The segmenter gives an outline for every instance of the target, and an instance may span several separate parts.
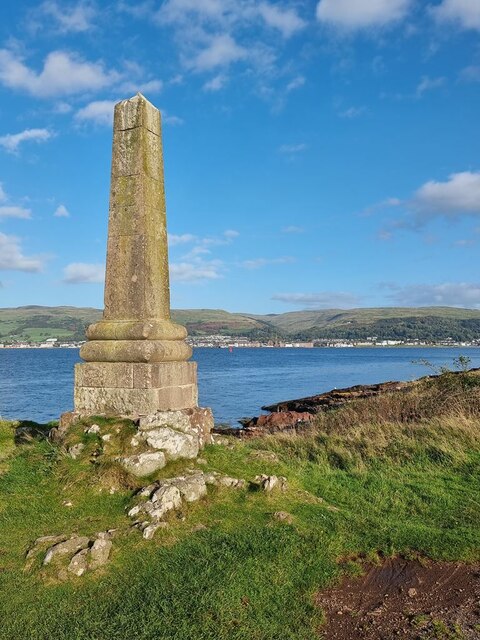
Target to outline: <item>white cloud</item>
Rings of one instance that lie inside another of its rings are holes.
[[[443,0],[440,4],[431,8],[431,10],[436,20],[440,22],[451,22],[463,28],[480,30],[480,3],[476,0]]]
[[[228,79],[225,75],[221,74],[215,75],[215,77],[208,81],[202,86],[205,91],[215,92],[221,90],[225,85]]]
[[[201,281],[218,279],[222,277],[220,271],[222,264],[220,261],[204,261],[200,257],[189,262],[172,263],[170,266],[170,277],[173,282],[192,283],[197,283]]]
[[[282,233],[293,234],[299,234],[304,233],[305,229],[302,227],[294,225],[291,225],[284,227],[281,229]]]
[[[0,219],[4,218],[31,219],[31,210],[18,206],[14,206],[2,205],[0,208]]]
[[[344,29],[349,30],[384,26],[402,19],[406,16],[411,4],[411,0],[320,0],[317,6],[316,14],[319,21]]]
[[[159,79],[154,79],[146,81],[130,81],[122,83],[118,88],[118,92],[123,93],[135,93],[135,94],[139,92],[145,95],[152,94],[157,94],[161,92],[163,88],[163,82]]]
[[[188,14],[194,14],[197,18],[204,19],[221,19],[232,4],[228,1],[222,0],[166,0],[156,15],[157,22],[168,24],[185,21]]]
[[[411,198],[403,201],[396,198],[391,198],[369,208],[363,213],[367,215],[379,209],[391,207],[404,209],[405,217],[392,220],[387,224],[388,229],[383,229],[381,233],[381,239],[388,239],[392,237],[392,230],[404,228],[418,230],[434,219],[456,220],[465,217],[480,216],[480,172],[467,171],[451,174],[445,182],[430,180],[417,189]]]
[[[184,120],[181,118],[177,116],[173,115],[171,115],[164,110],[161,110],[162,119],[162,123],[168,125],[174,126],[178,126],[184,124]]]
[[[104,281],[105,271],[105,266],[102,264],[78,263],[71,263],[64,268],[64,273],[63,282],[69,284],[92,283],[100,283]]]
[[[230,34],[223,34],[212,37],[207,47],[204,48],[198,53],[188,62],[188,66],[196,71],[208,71],[221,66],[225,66],[248,57],[248,51],[243,47],[237,44],[234,39]]]
[[[426,92],[434,90],[439,88],[445,85],[446,79],[445,77],[430,78],[429,76],[423,76],[420,82],[417,87],[416,92],[416,97],[421,98]]]
[[[288,38],[305,27],[307,23],[301,18],[300,18],[294,9],[284,9],[275,5],[265,2],[261,2],[257,9],[260,15],[268,26],[279,30],[285,38]]]
[[[60,204],[56,209],[53,215],[56,217],[70,217],[70,213],[66,207],[62,204]]]
[[[353,119],[357,118],[361,116],[366,112],[366,108],[362,106],[363,107],[353,107],[353,106],[341,111],[338,115],[342,118],[349,119]]]
[[[154,22],[172,32],[177,43],[182,64],[192,72],[201,73],[225,69],[236,63],[242,63],[243,67],[260,76],[267,74],[275,75],[276,68],[277,51],[281,49],[285,40],[306,26],[305,22],[298,14],[294,1],[280,3],[254,0],[166,0],[154,16]],[[204,90],[219,90],[224,83],[224,78],[218,77],[206,82]],[[278,32],[282,33],[283,39],[278,39]]]
[[[442,182],[432,180],[427,182],[417,190],[411,202],[411,206],[415,212],[417,222],[423,222],[429,218],[436,217],[456,218],[465,215],[480,215],[480,172],[471,172],[467,171],[450,175],[446,181]]]
[[[287,264],[291,264],[295,262],[295,258],[288,256],[276,258],[258,258],[254,259],[246,260],[241,263],[241,266],[245,268],[250,270],[254,270],[270,265]]]
[[[100,101],[95,101],[91,102],[84,107],[78,110],[75,115],[75,120],[82,122],[91,122],[95,124],[108,126],[112,125],[113,121],[114,108],[117,101],[113,100],[104,100]]]
[[[304,143],[300,143],[298,144],[284,144],[279,147],[279,152],[288,155],[292,155],[300,153],[304,151],[308,148],[308,145]]]
[[[231,240],[239,236],[241,234],[236,230],[230,229],[223,232],[223,236],[228,240]]]
[[[470,65],[463,69],[460,73],[460,79],[466,82],[480,82],[480,66]]]
[[[48,54],[45,59],[43,69],[39,72],[28,67],[19,56],[7,49],[0,49],[0,83],[7,87],[25,91],[37,97],[44,98],[65,95],[71,95],[104,88],[111,85],[120,78],[118,72],[106,70],[101,62],[86,62],[76,55],[63,51],[54,51]]]
[[[11,153],[16,153],[20,144],[27,141],[33,141],[39,143],[49,140],[52,136],[52,132],[47,129],[41,128],[43,129],[28,129],[16,134],[8,134],[0,137],[0,145],[6,150]]]
[[[4,189],[3,190],[3,185],[4,184],[0,183],[0,202],[4,202],[4,201],[8,200],[8,197]]]
[[[289,93],[305,85],[306,79],[305,81],[305,77],[301,76],[298,76],[294,78],[287,84],[286,88],[286,92]]]
[[[197,239],[195,235],[189,234],[184,234],[178,235],[168,233],[168,242],[170,246],[175,246],[188,243],[192,243]]]
[[[480,308],[480,284],[476,283],[454,282],[437,284],[423,284],[402,286],[392,285],[388,286],[393,291],[388,297],[396,304],[403,306],[450,306],[476,308]]]
[[[63,1],[60,7],[59,4],[53,0],[47,0],[40,5],[37,14],[40,17],[46,17],[50,23],[52,19],[56,24],[56,30],[61,33],[78,33],[87,31],[94,27],[93,21],[96,12],[92,4],[85,2],[79,2],[73,5],[68,5]]]
[[[72,106],[66,102],[62,101],[59,101],[53,108],[53,112],[57,114],[63,115],[69,113],[73,110]]]
[[[10,236],[0,233],[0,270],[13,270],[34,273],[41,272],[43,265],[43,260],[38,257],[28,257],[23,255],[19,239],[14,236]]]
[[[285,293],[275,294],[271,299],[307,309],[349,308],[360,305],[360,298],[352,293],[342,292],[330,292],[309,293]]]

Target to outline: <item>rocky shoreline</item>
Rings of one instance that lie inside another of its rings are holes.
[[[438,378],[438,374],[424,377],[411,381],[389,381],[381,383],[366,385],[360,385],[339,389],[335,389],[319,394],[303,398],[284,401],[270,405],[262,406],[261,409],[270,413],[240,420],[241,427],[215,426],[212,433],[234,436],[240,438],[249,438],[284,431],[300,431],[306,429],[320,413],[340,408],[351,402],[391,393],[404,393],[411,390],[420,383]],[[453,371],[450,375],[461,375],[464,371]],[[469,373],[478,373],[480,369],[469,369]]]

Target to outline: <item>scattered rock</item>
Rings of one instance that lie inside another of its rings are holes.
[[[207,465],[208,463],[206,459],[202,458],[197,458],[196,461],[197,464],[200,465]]]
[[[85,429],[85,433],[90,434],[99,434],[100,432],[100,426],[96,424],[94,424]]]
[[[170,483],[178,488],[183,498],[187,502],[193,502],[198,500],[207,494],[207,488],[204,476],[201,472],[193,475],[189,476],[174,478],[168,482]]]
[[[123,467],[128,471],[138,477],[147,476],[164,467],[166,463],[166,459],[164,453],[160,451],[148,452],[137,455],[126,457],[121,460]]]
[[[79,457],[83,450],[84,450],[85,446],[83,443],[79,443],[72,446],[68,449],[68,453],[71,458],[75,460]]]
[[[413,598],[417,595],[417,590],[414,588],[409,588],[408,591],[408,597]]]
[[[192,528],[192,532],[197,532],[207,530],[208,528],[207,526],[201,523],[199,523]]]
[[[263,474],[255,477],[255,481],[263,491],[269,493],[275,490],[286,491],[288,487],[287,481],[286,477],[273,475],[270,476]]]
[[[111,440],[112,436],[112,434],[108,433],[101,436],[101,439],[105,442],[107,442]]]
[[[168,527],[168,523],[164,522],[156,522],[158,523],[148,524],[143,530],[143,538],[147,540],[149,540],[153,538],[155,533],[159,528],[163,528]]]
[[[69,508],[73,507],[73,503],[69,500],[64,500],[62,503],[62,505]]]
[[[43,561],[43,565],[47,565],[55,558],[61,556],[72,555],[81,550],[85,549],[89,546],[90,540],[88,537],[82,536],[72,536],[72,537],[64,541],[50,547],[47,552]]]
[[[145,497],[150,498],[150,497],[154,491],[159,487],[158,483],[153,483],[143,488],[139,491],[138,491],[137,495],[141,497]]]
[[[279,521],[284,522],[288,524],[292,524],[293,523],[293,519],[292,515],[287,512],[283,511],[278,511],[273,514],[273,518]]]
[[[240,479],[227,476],[220,476],[218,479],[217,484],[221,486],[232,488],[242,488],[246,487],[246,482],[244,479]]]
[[[79,577],[83,575],[87,571],[88,567],[87,557],[90,550],[86,548],[81,550],[74,555],[71,560],[67,568],[67,571]]]
[[[105,565],[109,558],[112,546],[111,540],[106,537],[98,537],[94,542],[90,550],[89,568],[96,569],[101,566]]]
[[[157,450],[161,450],[165,452],[170,460],[176,460],[181,458],[190,459],[194,458],[198,455],[199,447],[198,438],[191,434],[176,431],[169,427],[164,427],[148,431],[146,435],[146,440],[149,446]]]
[[[29,572],[34,562],[36,557],[41,551],[61,542],[63,542],[67,539],[67,535],[57,535],[55,536],[52,535],[48,536],[43,536],[36,539],[33,544],[28,551],[26,557],[26,562],[24,570]]]
[[[167,512],[180,508],[182,501],[182,497],[179,489],[175,486],[171,484],[164,484],[153,494],[150,502],[145,503],[144,508],[153,520],[160,520]],[[154,508],[148,509],[147,505],[152,504]]]

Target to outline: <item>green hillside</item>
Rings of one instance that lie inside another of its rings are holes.
[[[344,310],[337,309],[329,310],[289,312],[283,314],[251,317],[270,324],[281,334],[294,336],[299,339],[337,338],[342,339],[364,339],[373,336],[383,339],[415,339],[438,340],[451,337],[455,340],[471,340],[480,338],[480,311],[476,310],[445,307],[404,308],[390,307],[392,308],[371,308]]]
[[[187,327],[191,336],[220,334],[226,335],[247,336],[256,339],[283,338],[305,340],[323,339],[364,339],[373,336],[383,339],[408,339],[439,340],[449,338],[459,341],[480,339],[480,311],[447,307],[397,308],[379,308],[343,310],[300,311],[274,315],[259,315],[232,313],[222,310],[197,309],[183,310],[174,310],[172,314],[175,321]],[[0,309],[0,342],[23,341],[41,341],[53,337],[65,340],[83,340],[86,325],[101,319],[101,310],[90,308],[25,306],[25,307]]]

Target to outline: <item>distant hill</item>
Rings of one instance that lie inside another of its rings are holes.
[[[387,307],[385,308],[366,308],[346,310],[334,309],[326,310],[289,312],[284,314],[260,316],[255,315],[249,316],[261,322],[267,322],[281,333],[294,335],[298,339],[332,338],[347,339],[364,339],[373,336],[383,339],[415,339],[438,340],[450,337],[456,340],[470,340],[480,338],[480,311],[476,310],[447,307],[431,307],[415,308]]]
[[[303,311],[266,315],[231,313],[221,310],[197,309],[172,311],[173,320],[186,326],[191,336],[219,334],[263,338],[283,337],[300,340],[309,340],[322,338],[359,339],[375,336],[381,339],[411,339],[440,340],[450,337],[458,341],[480,339],[480,311],[446,307],[400,308],[389,307],[368,309]],[[51,337],[67,340],[83,340],[86,325],[101,319],[101,310],[90,308],[26,306],[0,309],[0,341],[7,342],[12,340],[41,341]]]

